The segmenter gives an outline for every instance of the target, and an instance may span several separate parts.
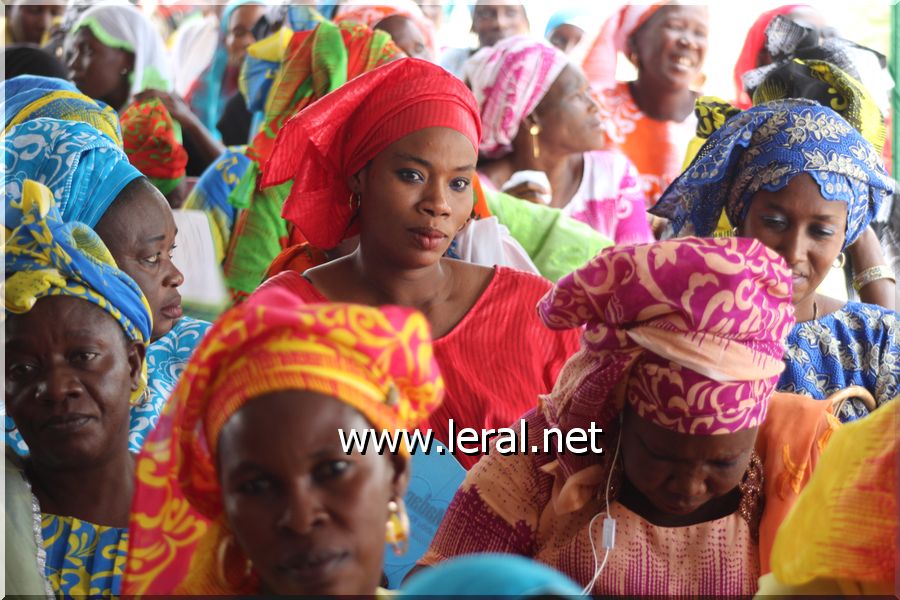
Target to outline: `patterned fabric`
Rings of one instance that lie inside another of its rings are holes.
[[[788,14],[799,8],[811,8],[804,4],[789,4],[762,13],[751,26],[748,32],[743,46],[734,68],[734,80],[736,91],[736,99],[737,105],[741,110],[751,107],[751,100],[744,88],[742,76],[746,73],[758,67],[757,61],[760,53],[766,46],[766,29],[776,16]]]
[[[863,84],[855,77],[832,63],[841,59],[842,46],[832,49],[835,41],[831,45],[804,52],[793,47],[784,59],[744,74],[744,82],[756,105],[775,100],[791,98],[805,98],[813,100],[836,111],[868,140],[880,155],[884,150],[886,131],[885,123],[877,102]],[[784,23],[783,27],[805,29],[778,16],[774,24]],[[823,59],[808,58],[801,60],[796,55],[824,56]],[[842,62],[852,69],[853,63],[845,58]]]
[[[633,164],[623,155],[617,152],[594,151],[584,153],[584,168],[580,186],[568,204],[562,208],[563,214],[588,224],[595,230],[621,245],[644,243],[655,241],[648,223],[646,212],[647,198],[640,186],[639,176]]]
[[[211,323],[185,316],[178,320],[174,327],[163,336],[150,344],[147,349],[146,359],[149,376],[148,393],[144,395],[141,402],[131,407],[131,416],[129,442],[129,450],[134,453],[138,453],[143,445],[144,440],[155,427],[166,402],[172,393],[191,356],[211,326]]]
[[[165,196],[175,189],[184,177],[188,158],[187,153],[179,140],[180,132],[168,111],[159,99],[154,99],[140,103],[136,102],[128,106],[121,117],[125,151],[132,165],[139,169]]]
[[[31,179],[49,188],[53,194],[63,221],[77,221],[93,228],[124,187],[142,174],[129,163],[127,156],[114,141],[86,123],[45,118],[38,118],[13,127],[4,140],[6,174],[4,192],[7,198],[21,198],[24,179]],[[12,228],[17,224],[17,214],[8,199],[6,206],[6,226]]]
[[[797,324],[788,336],[785,355],[786,369],[782,374],[777,386],[779,390],[800,394],[821,400],[847,387],[859,385],[871,392],[878,407],[896,398],[900,392],[900,322],[895,312],[873,305],[849,302],[843,308],[814,320]],[[861,418],[869,412],[861,402],[854,400],[846,403],[839,417],[844,422]]]
[[[250,4],[264,4],[259,0],[229,0],[225,6],[219,19],[218,36],[218,42],[210,63],[191,88],[188,99],[191,109],[209,131],[218,136],[218,131],[216,125],[221,116],[229,97],[224,92],[226,85],[225,79],[228,65],[228,51],[226,45],[226,38],[231,17],[237,8]],[[232,83],[233,87],[237,82],[233,79]]]
[[[71,30],[72,35],[82,28],[87,28],[104,46],[129,52],[134,55],[133,68],[129,76],[130,86],[129,97],[150,88],[168,91],[173,89],[174,82],[166,46],[162,38],[154,26],[137,7],[127,4],[104,4],[94,6],[83,12]]]
[[[119,322],[129,339],[145,343],[150,340],[151,316],[149,304],[137,284],[126,274],[117,268],[115,261],[99,237],[89,228],[78,222],[65,223],[56,207],[53,196],[49,189],[31,180],[25,180],[18,196],[6,195],[7,211],[18,213],[13,221],[18,224],[13,230],[5,229],[6,276],[4,286],[6,311],[15,314],[26,314],[40,298],[52,296],[71,296],[91,302],[107,312]]]
[[[631,37],[660,8],[669,2],[662,1],[639,5],[625,4],[606,20],[588,52],[584,62],[583,69],[590,83],[600,89],[614,87],[619,52],[631,59],[628,44]]]
[[[208,214],[215,226],[212,232],[218,260],[224,261],[226,249],[229,245],[237,214],[237,208],[228,201],[230,196],[251,164],[245,153],[246,146],[234,146],[226,149],[204,172],[185,200],[183,208],[202,211]]]
[[[611,474],[610,509],[617,520],[616,542],[605,570],[592,590],[593,594],[630,597],[643,594],[697,596],[746,596],[755,592],[756,576],[769,571],[769,555],[775,534],[816,467],[818,456],[837,426],[829,411],[829,404],[797,396],[774,393],[765,422],[760,427],[750,467],[740,485],[741,499],[739,511],[714,521],[676,528],[655,526],[624,508],[616,499],[620,485],[621,461]],[[598,465],[583,477],[585,503],[579,506],[563,506],[555,498],[554,455],[537,453],[500,456],[494,450],[470,471],[454,498],[431,545],[419,564],[436,565],[454,557],[480,552],[496,552],[528,556],[557,569],[584,586],[592,579],[599,559],[603,560],[601,524],[591,518],[606,510],[604,495],[610,476],[609,467]],[[538,410],[524,416],[528,424],[526,446],[541,445],[550,425]],[[605,430],[607,443],[614,439],[615,431]],[[591,539],[598,554],[592,551]]]
[[[597,97],[601,119],[605,124],[605,149],[621,151],[633,162],[639,172],[642,188],[652,206],[666,188],[682,171],[682,165],[685,153],[697,127],[697,121],[692,113],[682,122],[654,120],[640,110],[632,97],[628,82],[619,82],[611,87],[599,90]]]
[[[46,552],[46,575],[54,592],[60,597],[112,596],[116,597],[120,595],[128,547],[128,529],[93,524],[74,517],[42,514],[41,531],[43,547]]]
[[[798,500],[794,510],[784,522],[774,544],[772,555],[773,574],[784,584],[801,585],[817,579],[846,580],[867,583],[894,583],[896,564],[897,505],[896,488],[896,463],[898,455],[898,428],[900,424],[900,402],[895,401],[858,423],[850,424],[835,433],[808,485]]]
[[[465,63],[464,72],[478,103],[484,129],[483,135],[479,149],[482,155],[489,158],[504,156],[512,151],[512,143],[525,119],[533,112],[564,68],[568,63],[567,57],[561,51],[545,42],[526,35],[520,35],[502,40],[493,46],[482,48]]]
[[[229,533],[224,522],[215,464],[218,435],[225,422],[249,400],[276,390],[311,390],[337,398],[361,412],[376,429],[411,429],[440,403],[444,385],[433,354],[427,320],[421,313],[398,307],[375,308],[345,304],[303,305],[299,299],[279,290],[262,293],[224,314],[199,345],[176,387],[159,424],[146,443],[137,465],[138,481],[132,516],[128,580],[122,593],[253,593],[257,589],[231,589],[218,576],[216,544]]]
[[[112,108],[79,92],[75,85],[68,81],[55,78],[26,75],[22,75],[3,81],[3,91],[0,97],[5,97],[4,115],[5,119],[5,133],[9,134],[11,128],[23,122],[39,118],[50,118],[71,121],[79,121],[87,123],[105,134],[121,148],[122,142],[118,116]]]
[[[848,215],[844,247],[854,242],[876,215],[883,199],[893,192],[894,184],[885,172],[879,156],[872,147],[859,133],[834,111],[807,100],[780,100],[753,107],[731,118],[711,135],[689,167],[665,192],[651,213],[669,219],[676,235],[709,235],[714,231],[723,208],[731,224],[738,226],[743,222],[754,194],[759,190],[776,191],[785,187],[794,176],[804,172],[814,178],[824,199],[847,202]]]
[[[421,34],[426,46],[433,57],[437,57],[437,50],[433,23],[424,14],[418,4],[410,0],[381,0],[381,4],[361,4],[349,3],[338,6],[333,21],[337,23],[348,21],[354,21],[365,25],[373,29],[386,18],[397,15],[406,17],[411,20]]]
[[[311,31],[297,32],[291,36],[265,104],[265,124],[245,152],[252,162],[231,194],[229,202],[236,207],[249,209],[239,215],[231,232],[231,241],[225,266],[226,283],[234,298],[239,298],[255,289],[272,260],[289,244],[303,242],[307,239],[292,237],[281,214],[290,190],[289,185],[263,190],[257,184],[260,169],[273,153],[277,136],[289,118],[316,100],[332,92],[350,80],[394,59],[400,52],[386,32],[375,32],[364,26],[347,23],[340,25],[324,22]],[[289,159],[317,160],[300,154],[291,154]],[[329,246],[309,238],[319,248],[332,248],[340,239]],[[276,44],[277,38],[262,41],[263,46]],[[342,199],[345,206],[350,191]],[[328,186],[335,187],[334,182],[329,182]],[[345,187],[342,181],[337,187]]]

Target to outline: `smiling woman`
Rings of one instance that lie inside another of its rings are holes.
[[[278,133],[275,149],[262,174],[262,187],[294,180],[282,214],[317,248],[332,248],[345,239],[359,233],[359,247],[350,255],[301,273],[287,270],[265,282],[259,289],[285,288],[309,303],[328,301],[351,302],[374,306],[392,304],[415,307],[426,315],[435,337],[435,352],[447,382],[449,397],[428,423],[438,440],[447,443],[450,418],[460,427],[487,428],[505,427],[536,404],[538,395],[549,390],[563,362],[578,344],[575,332],[551,332],[539,324],[533,307],[551,285],[540,277],[504,267],[488,268],[443,257],[455,235],[464,226],[474,210],[472,189],[481,125],[474,97],[462,82],[439,67],[422,60],[407,57],[358,76],[330,94],[328,102],[314,103],[290,119]],[[474,457],[461,457],[465,467],[474,464]]]
[[[7,594],[36,593],[15,587],[33,575],[47,582],[47,587],[57,596],[118,595],[125,562],[128,517],[133,486],[133,460],[129,453],[129,402],[140,398],[146,383],[143,362],[152,322],[147,301],[134,281],[116,267],[115,261],[94,232],[81,223],[63,223],[49,188],[27,179],[17,191],[6,189],[10,197],[6,212],[16,218],[6,241],[5,309],[6,313],[6,406],[31,452],[25,460],[7,452],[7,552],[17,554],[25,570],[7,578]]]
[[[370,429],[392,431],[412,428],[439,405],[444,387],[432,350],[427,321],[419,312],[397,307],[376,308],[347,304],[304,305],[301,300],[277,289],[261,292],[221,317],[195,355],[138,462],[139,477],[131,526],[131,557],[124,593],[343,595],[372,596],[380,583],[386,541],[400,548],[410,536],[402,498],[410,476],[409,455],[405,449],[398,454],[344,452],[337,430]],[[183,512],[185,498],[193,510]]]

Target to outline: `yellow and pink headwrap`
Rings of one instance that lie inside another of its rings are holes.
[[[542,318],[550,328],[561,329],[585,326],[581,350],[567,362],[552,393],[543,399],[542,408],[550,424],[567,430],[594,422],[604,426],[614,422],[626,401],[641,418],[674,432],[699,435],[723,434],[759,426],[765,418],[767,405],[783,366],[784,341],[794,323],[790,269],[776,253],[755,240],[741,238],[721,239],[688,238],[605,250],[581,268],[560,280],[537,307]]]
[[[428,322],[421,313],[403,307],[372,307],[348,304],[305,304],[288,292],[272,288],[229,310],[215,323],[193,355],[169,401],[159,423],[146,442],[137,464],[138,483],[132,508],[129,557],[122,594],[187,593],[254,593],[259,590],[230,587],[218,577],[216,547],[229,533],[224,518],[216,464],[218,436],[226,421],[252,399],[275,391],[308,390],[331,396],[354,407],[378,430],[412,429],[429,415],[441,402],[444,386],[433,352]]]

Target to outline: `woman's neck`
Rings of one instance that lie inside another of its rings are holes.
[[[32,460],[27,461],[26,469],[33,492],[39,500],[42,512],[73,517],[96,524],[117,527],[127,527],[134,486],[135,459],[125,447],[123,451],[102,464],[82,469],[63,468],[55,469],[43,466]]]
[[[485,166],[484,171],[499,188],[516,172],[526,170],[542,171],[546,174],[551,185],[552,197],[551,206],[562,209],[573,199],[581,184],[584,172],[584,154],[565,152],[542,146],[540,148],[540,156],[536,158],[530,145],[517,143],[512,153]]]
[[[629,87],[632,98],[639,109],[649,118],[660,121],[667,121],[682,122],[693,112],[697,94],[687,88],[666,88],[649,83],[640,77],[635,81],[630,82]]]
[[[624,477],[622,484],[622,489],[617,499],[622,505],[652,524],[661,527],[683,527],[720,519],[737,511],[740,505],[741,495],[740,489],[736,487],[729,493],[711,500],[692,513],[685,515],[675,515],[661,511],[657,508]]]
[[[399,268],[378,257],[376,252],[366,252],[362,245],[348,257],[349,265],[357,278],[372,295],[369,304],[376,305],[392,304],[413,307],[427,314],[435,306],[447,299],[453,287],[452,270],[444,268],[441,259],[428,266],[411,269]]]

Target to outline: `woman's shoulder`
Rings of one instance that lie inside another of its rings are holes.
[[[510,296],[510,301],[519,302],[525,297],[534,297],[538,299],[553,287],[552,283],[542,276],[509,267],[497,266],[494,280],[495,294]],[[530,305],[529,310],[533,311],[534,307]]]
[[[839,337],[860,340],[869,340],[883,338],[893,339],[895,344],[900,344],[900,321],[895,311],[876,305],[857,302],[847,302],[843,307],[817,320],[798,324],[795,331],[802,335],[803,331],[810,330],[827,329]]]

